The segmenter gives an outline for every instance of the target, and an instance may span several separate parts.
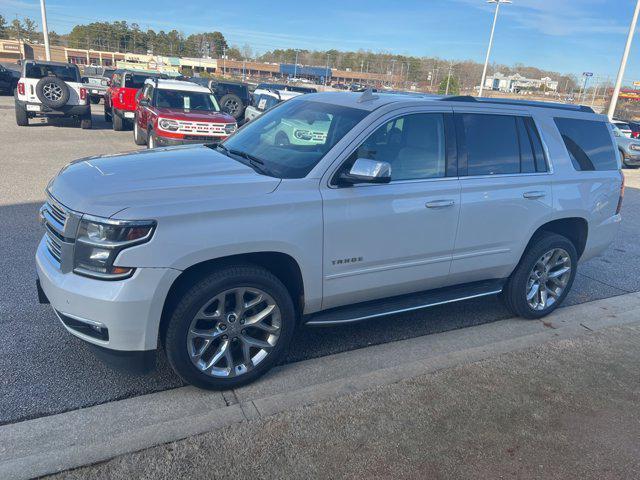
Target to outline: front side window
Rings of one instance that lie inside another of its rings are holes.
[[[348,161],[352,163],[358,158],[363,158],[387,162],[391,165],[391,181],[422,179],[444,177],[446,173],[445,127],[444,114],[434,113],[427,114],[414,114],[402,116],[389,121],[380,127],[364,141]]]
[[[565,144],[574,168],[579,171],[608,170],[616,170],[618,167],[616,150],[613,144],[607,123],[600,121],[558,117],[554,120]]]
[[[183,110],[218,111],[220,110],[216,100],[213,95],[205,92],[200,92],[160,89],[156,93],[156,106],[162,108],[167,108]]]
[[[301,178],[307,175],[311,170],[333,146],[362,120],[369,113],[365,110],[320,102],[294,99],[290,101],[284,102],[249,123],[223,143],[228,151],[235,151],[259,160],[269,175],[281,178]]]

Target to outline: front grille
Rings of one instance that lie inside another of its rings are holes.
[[[61,263],[62,247],[59,239],[58,239],[48,231],[45,231],[45,238],[46,244],[49,252],[59,264]]]
[[[191,135],[222,136],[227,136],[225,129],[226,124],[220,123],[196,122],[178,121],[179,128],[176,133]]]
[[[67,271],[72,259],[73,247],[75,231],[79,217],[51,197],[47,201],[41,209],[41,216],[45,229],[45,234],[44,238],[47,250],[55,262],[57,262],[57,267],[63,271]]]

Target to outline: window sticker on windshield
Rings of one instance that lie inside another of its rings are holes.
[[[266,98],[261,98],[258,105],[258,109],[263,110],[265,109],[267,100]]]
[[[182,107],[186,110],[189,110],[190,108],[190,97],[186,96],[184,98],[183,96],[184,103],[184,107]]]

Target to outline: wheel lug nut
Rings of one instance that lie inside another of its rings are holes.
[[[240,321],[240,324],[244,324],[245,322],[244,318],[243,320],[242,318]]]
[[[241,332],[243,334],[247,333],[245,332],[247,331],[243,329]]]
[[[223,331],[227,329],[225,328],[227,328],[225,324],[221,324],[219,328]]]

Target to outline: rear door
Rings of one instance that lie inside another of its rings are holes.
[[[348,169],[357,158],[368,158],[391,163],[392,179],[389,184],[363,184],[352,186],[338,186],[334,180],[322,188],[324,225],[323,290],[323,307],[325,308],[436,288],[447,284],[460,206],[460,188],[455,169],[455,140],[450,109],[443,108],[439,111],[414,110],[406,113],[390,114],[371,127],[366,136],[343,162],[339,169]]]
[[[533,232],[551,216],[553,202],[550,175],[543,146],[533,118],[524,113],[519,115],[509,111],[489,111],[470,109],[454,109],[459,152],[459,168],[461,191],[461,206],[459,227],[452,258],[451,279],[455,284],[480,280],[507,277],[517,263]]]

